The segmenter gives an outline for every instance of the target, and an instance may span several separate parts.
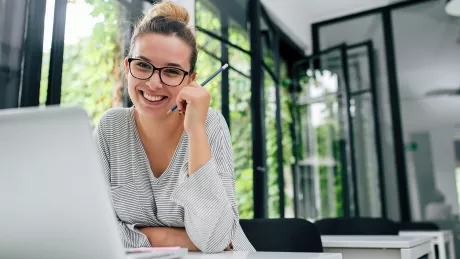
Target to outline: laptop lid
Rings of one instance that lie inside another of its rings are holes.
[[[64,108],[54,107],[45,109],[31,108],[0,111],[0,253],[2,258],[105,258],[116,259],[125,257],[123,248],[117,229],[116,222],[96,145],[93,138],[88,116],[84,110],[79,108]]]

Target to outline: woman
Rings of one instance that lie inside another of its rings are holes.
[[[194,81],[197,50],[194,35],[188,27],[189,15],[183,7],[171,2],[155,4],[147,14],[136,26],[132,37],[129,55],[124,61],[129,95],[134,104],[133,108],[113,108],[104,113],[96,129],[97,140],[102,157],[107,180],[110,186],[112,199],[122,239],[126,247],[179,246],[210,253],[233,249],[238,250],[255,251],[239,225],[238,209],[234,195],[234,178],[232,148],[228,127],[222,115],[209,107],[211,95]],[[177,103],[180,111],[167,114],[168,110]]]

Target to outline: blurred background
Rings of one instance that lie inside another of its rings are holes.
[[[460,151],[460,10],[451,8],[457,0],[355,0],[351,1],[325,0],[319,1],[289,0],[178,0],[192,15],[191,25],[195,28],[199,52],[197,67],[199,83],[227,62],[230,68],[206,86],[212,94],[211,106],[221,111],[230,127],[234,151],[237,196],[241,218],[302,218],[313,220],[330,217],[383,217],[398,221],[447,220],[457,222],[459,213]],[[131,0],[0,0],[0,109],[54,105],[84,107],[95,125],[104,111],[112,107],[127,107],[131,105],[125,87],[122,62],[127,53],[133,25],[155,1]]]

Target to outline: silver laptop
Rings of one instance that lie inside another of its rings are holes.
[[[115,215],[103,174],[102,166],[86,112],[80,108],[65,108],[53,107],[44,109],[32,108],[9,110],[0,110],[0,258],[45,258],[49,259],[58,258],[101,258],[113,259],[130,258],[178,258],[187,254],[187,249],[157,251],[145,253],[127,253],[122,244],[117,228]]]

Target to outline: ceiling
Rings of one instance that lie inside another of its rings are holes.
[[[311,24],[317,22],[354,13],[387,5],[393,3],[403,1],[401,0],[348,0],[346,1],[340,0],[261,0],[262,4],[267,10],[275,22],[302,48],[308,53],[311,51]]]

